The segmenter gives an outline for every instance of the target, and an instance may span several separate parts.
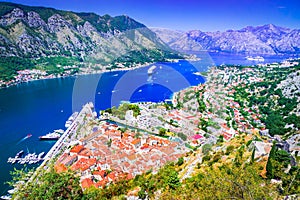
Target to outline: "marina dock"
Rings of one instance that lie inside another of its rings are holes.
[[[36,153],[31,154],[26,158],[27,155],[23,158],[17,156],[13,158],[9,158],[9,162],[25,161],[29,163],[30,165],[30,162],[36,162],[43,161],[39,166],[34,172],[29,179],[25,184],[25,185],[34,180],[39,176],[39,173],[41,173],[41,169],[43,169],[47,170],[48,168],[47,164],[50,160],[59,154],[64,147],[67,147],[75,136],[78,126],[82,125],[86,116],[95,116],[94,112],[93,111],[94,107],[93,103],[88,103],[84,105],[82,109],[72,123],[58,140],[52,147],[49,151],[45,156],[44,158],[39,157],[40,154],[38,155],[34,154]],[[18,187],[15,187],[16,190],[18,190]],[[23,186],[18,186],[21,187]],[[5,197],[7,196],[2,196]]]
[[[34,164],[44,160],[42,157],[44,154],[44,152],[41,153],[37,155],[36,153],[30,153],[28,154],[24,157],[14,156],[16,157],[9,157],[7,162],[10,163],[15,164],[13,163],[26,164]]]

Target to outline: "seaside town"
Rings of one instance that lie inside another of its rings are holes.
[[[96,1],[92,3],[87,1],[45,1],[5,0],[0,2],[0,162],[1,169],[0,184],[0,200],[54,200],[58,199],[87,200],[223,200],[300,200],[300,55],[299,0],[285,1],[171,1]]]
[[[267,155],[271,148],[273,139],[284,144],[289,143],[287,151],[293,154],[300,149],[298,145],[299,133],[283,143],[280,135],[270,136],[265,124],[261,122],[262,115],[259,111],[258,106],[241,106],[234,96],[236,86],[265,81],[262,71],[271,71],[278,68],[283,69],[291,68],[300,64],[294,61],[286,63],[240,69],[234,68],[212,68],[206,83],[182,90],[174,95],[171,104],[146,102],[131,104],[136,106],[121,106],[102,112],[98,120],[89,122],[78,131],[78,140],[77,144],[63,153],[56,162],[55,167],[58,171],[66,170],[68,166],[81,174],[81,184],[84,189],[92,185],[100,187],[121,177],[131,178],[150,170],[154,172],[169,161],[175,161],[189,152],[207,144],[215,144],[221,141],[229,141],[237,135],[244,133],[267,138],[264,142],[260,141],[252,142],[256,149],[255,158]],[[138,107],[138,113],[136,113],[134,107]],[[117,123],[108,123],[106,119]],[[199,155],[198,161],[202,159]],[[246,75],[252,78],[245,77]]]
[[[261,65],[256,67],[215,67],[210,69],[205,84],[190,87],[175,93],[170,101],[155,103],[148,102],[132,103],[126,102],[117,107],[101,111],[98,118],[91,103],[85,105],[81,111],[75,115],[69,123],[67,129],[43,159],[44,161],[32,176],[32,180],[37,177],[41,168],[49,168],[54,157],[54,170],[59,173],[70,170],[74,171],[80,179],[80,184],[83,190],[93,187],[103,188],[110,184],[124,179],[129,180],[138,175],[150,172],[154,174],[162,167],[168,163],[177,161],[184,158],[186,169],[180,172],[179,176],[182,180],[193,176],[196,170],[197,163],[203,163],[207,156],[204,147],[210,146],[213,151],[217,152],[232,145],[231,140],[235,143],[241,134],[246,134],[249,148],[255,149],[254,158],[262,162],[262,168],[266,169],[266,163],[274,140],[278,146],[296,157],[300,151],[299,140],[299,124],[295,126],[285,125],[289,128],[287,134],[278,135],[268,123],[263,119],[265,115],[260,104],[251,103],[254,99],[253,95],[259,98],[258,92],[263,93],[263,82],[268,81],[265,75],[267,71],[271,77],[277,73],[286,73],[289,78],[276,83],[284,92],[286,99],[293,98],[298,102],[300,97],[289,92],[299,85],[299,74],[296,69],[299,65],[299,61],[286,61],[282,63]],[[299,117],[299,105],[294,103],[290,108],[289,113]],[[188,156],[191,152],[195,152],[192,156]],[[296,166],[296,160],[291,164]],[[257,86],[252,88],[253,83]],[[267,100],[264,105],[268,105]]]

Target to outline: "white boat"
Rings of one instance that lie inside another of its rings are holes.
[[[0,198],[4,200],[8,200],[12,199],[11,195],[4,195],[0,197]]]
[[[264,58],[260,56],[256,56],[254,57],[250,56],[246,56],[246,59],[252,61],[256,61],[263,62],[264,60]]]
[[[38,159],[41,159],[42,157],[45,153],[46,152],[42,152],[38,155]]]
[[[56,132],[52,132],[54,133],[49,133],[43,136],[40,136],[39,139],[42,140],[58,140],[60,137],[62,135]]]
[[[148,70],[148,75],[154,74],[153,73],[156,68],[156,66],[155,65],[151,66]]]
[[[194,75],[201,76],[201,72],[193,72]]]
[[[66,129],[67,128],[71,126],[72,122],[71,121],[67,121],[65,124]]]
[[[58,129],[56,130],[53,131],[60,134],[62,134],[64,133],[64,130],[62,129]]]
[[[18,189],[14,188],[7,191],[9,192],[7,193],[11,194],[15,193],[17,190]]]

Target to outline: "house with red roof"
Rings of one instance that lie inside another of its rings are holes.
[[[93,186],[94,186],[93,180],[90,178],[86,178],[81,181],[81,186],[84,190]]]
[[[85,148],[83,150],[78,153],[78,159],[85,158],[87,159],[91,157],[92,155],[92,153],[89,149]]]
[[[82,145],[78,145],[74,146],[70,151],[70,154],[71,156],[77,154],[79,154],[84,148],[84,146]]]
[[[97,180],[102,180],[107,176],[107,172],[104,170],[95,170],[97,171],[93,171],[92,174]]]
[[[228,140],[232,138],[232,134],[228,133],[229,132],[222,131],[222,134],[225,140]]]
[[[130,143],[136,147],[134,148],[139,148],[141,144],[141,138],[140,140],[139,138],[134,140]]]

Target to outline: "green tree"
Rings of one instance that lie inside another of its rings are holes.
[[[273,141],[273,145],[269,154],[269,155],[266,167],[267,175],[268,178],[272,179],[274,176],[274,169],[272,163],[275,157],[275,153],[277,148],[276,145],[275,141],[274,143]]]
[[[146,191],[143,189],[141,189],[138,193],[138,195],[139,199],[143,199],[142,200],[146,199],[147,195]]]
[[[166,132],[166,129],[164,128],[160,128],[159,131],[159,135],[161,136],[165,136]]]
[[[221,143],[224,142],[224,136],[223,135],[219,135],[217,142],[217,143]]]
[[[202,152],[205,156],[206,155],[212,150],[212,145],[210,144],[204,144],[202,147]]]
[[[176,191],[166,191],[162,194],[163,200],[180,199],[250,199],[275,199],[279,196],[276,192],[274,187],[268,184],[268,182],[263,179],[259,176],[259,172],[256,165],[249,165],[237,167],[230,165],[223,165],[219,167],[215,168],[208,168],[202,172],[199,173],[186,180],[183,184],[185,186],[178,187]]]
[[[182,157],[178,158],[178,160],[177,165],[180,166],[184,163],[184,159],[185,158]]]
[[[232,145],[228,145],[230,146],[227,146],[226,150],[225,155],[229,155],[234,149],[234,146]]]
[[[174,170],[170,170],[169,172],[169,176],[167,177],[166,184],[170,189],[174,190],[180,186],[181,184],[180,185],[180,180],[178,176],[178,172]]]
[[[253,164],[255,160],[255,149],[254,147],[251,155],[251,163]]]
[[[83,193],[79,183],[79,177],[74,175],[76,174],[71,171],[61,172],[63,173],[56,173],[52,166],[49,171],[41,171],[39,176],[33,181],[29,182],[18,190],[13,196],[13,198],[24,199],[53,199],[83,199]]]

